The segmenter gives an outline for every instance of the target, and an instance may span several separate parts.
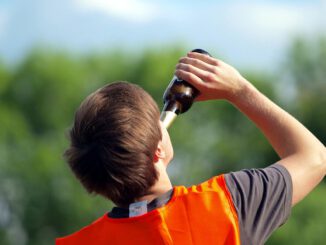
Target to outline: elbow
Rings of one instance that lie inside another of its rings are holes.
[[[323,172],[325,177],[326,173],[326,147],[323,147],[321,154],[321,163],[323,167],[324,172]]]
[[[311,164],[312,169],[313,169],[318,172],[318,174],[322,180],[325,177],[326,173],[326,147],[323,146],[318,149],[313,150],[315,151],[309,153],[310,157],[308,157],[312,160],[311,162],[312,166]]]
[[[314,165],[316,170],[321,174],[321,178],[324,178],[326,174],[326,147],[324,146],[323,146],[317,151],[315,151],[314,156]]]

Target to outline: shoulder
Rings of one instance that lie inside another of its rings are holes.
[[[292,180],[290,175],[286,168],[279,164],[275,164],[265,168],[255,169],[246,169],[239,171],[230,173],[225,175],[225,181],[227,185],[229,190],[234,197],[244,192],[249,192],[256,195],[261,194],[263,195],[266,191],[271,191],[272,194],[274,190],[282,193],[287,192],[289,199],[292,195]]]
[[[176,188],[179,196],[187,195],[192,194],[197,194],[211,192],[217,192],[221,191],[226,190],[226,184],[224,175],[223,174],[221,175],[215,176],[199,184],[190,186],[189,187],[181,186],[177,186]]]
[[[291,211],[292,191],[292,180],[290,174],[282,165],[275,164],[266,168],[258,169],[246,169],[239,171],[225,174],[225,179],[234,205],[238,215],[241,235],[241,239],[245,244],[249,244],[255,241],[255,244],[263,244],[272,232],[286,221],[289,216]]]
[[[228,210],[233,209],[232,198],[226,184],[225,178],[223,174],[221,175],[215,176],[197,185],[193,185],[189,187],[180,186],[176,188],[177,190],[177,197],[180,201],[190,203],[194,203],[198,206],[203,206],[207,205],[211,208],[219,206],[224,208]]]

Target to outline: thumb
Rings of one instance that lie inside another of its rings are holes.
[[[206,100],[204,95],[199,92],[199,94],[195,99],[196,102],[205,101]]]

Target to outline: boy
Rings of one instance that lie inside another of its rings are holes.
[[[71,168],[77,177],[88,191],[97,193],[113,201],[117,206],[92,224],[69,236],[57,240],[57,244],[244,244],[256,245],[263,244],[275,229],[284,223],[288,217],[292,206],[302,199],[322,180],[326,173],[326,148],[302,124],[263,95],[231,66],[219,60],[202,54],[189,52],[186,57],[181,58],[176,68],[176,76],[189,82],[201,92],[197,100],[225,99],[234,105],[252,121],[263,133],[280,157],[280,161],[264,169],[243,170],[214,177],[198,185],[187,188],[183,186],[172,187],[166,169],[173,156],[173,150],[168,133],[159,121],[159,111],[153,99],[138,86],[122,82],[107,85],[89,96],[76,112],[75,120],[71,133],[71,146],[65,153]]]

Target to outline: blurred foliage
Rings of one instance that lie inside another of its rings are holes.
[[[139,84],[152,95],[159,105],[162,105],[162,94],[171,78],[177,61],[187,50],[178,47],[161,50],[148,50],[141,54],[133,54],[115,51],[78,57],[63,52],[35,49],[19,64],[14,67],[7,67],[5,63],[0,63],[0,245],[27,244],[37,245],[53,243],[54,238],[74,232],[108,211],[113,205],[100,197],[91,197],[84,191],[63,160],[62,155],[68,144],[65,134],[72,122],[74,113],[80,102],[91,92],[109,82],[117,80],[125,80]],[[278,158],[263,136],[251,122],[231,105],[223,101],[196,103],[189,113],[182,115],[174,124],[170,131],[175,150],[175,157],[169,169],[174,185],[189,185],[203,181],[214,175],[243,168],[263,167],[275,162]],[[297,117],[325,143],[326,139],[326,111],[324,107],[326,100],[326,38],[313,42],[297,39],[289,51],[285,62],[277,75],[273,75],[255,71],[243,72],[246,77],[273,100],[280,104]],[[326,185],[322,184],[304,201],[295,208],[288,223],[272,236],[267,244],[322,244],[326,217]]]

